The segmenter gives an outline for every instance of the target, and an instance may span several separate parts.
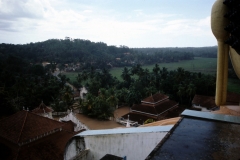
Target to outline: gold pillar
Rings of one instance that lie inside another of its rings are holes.
[[[216,0],[212,8],[211,17],[211,25],[212,31],[217,40],[218,44],[218,53],[217,58],[218,56],[217,63],[217,74],[216,87],[216,91],[215,102],[217,106],[223,105],[226,103],[227,89],[227,82],[228,74],[227,76],[228,70],[228,60],[229,46],[223,42],[229,37],[229,35],[224,29],[227,25],[228,24],[228,20],[224,17],[224,15],[227,11],[227,7],[223,4],[223,0]]]

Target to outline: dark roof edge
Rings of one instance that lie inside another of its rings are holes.
[[[228,122],[238,124],[240,124],[240,117],[238,116],[229,115],[219,114],[209,112],[205,112],[189,110],[184,110],[184,112],[180,114],[182,115],[180,116],[187,117],[192,117],[206,119],[220,121],[224,122]]]
[[[166,135],[156,146],[149,154],[145,159],[145,160],[149,160],[154,156],[157,151],[167,140],[173,132],[177,126],[178,126],[181,121],[182,121],[183,117],[181,117],[178,121]]]

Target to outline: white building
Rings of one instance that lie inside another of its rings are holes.
[[[64,154],[64,160],[99,160],[107,154],[114,155],[120,157],[125,157],[130,160],[138,160],[145,159],[149,154],[157,145],[167,134],[171,129],[174,125],[170,125],[166,126],[143,127],[133,128],[122,128],[102,130],[90,130],[82,132],[76,135],[70,140],[66,146]]]

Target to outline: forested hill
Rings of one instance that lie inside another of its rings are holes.
[[[128,47],[124,46],[119,47],[113,46],[107,46],[107,44],[100,42],[95,43],[88,40],[74,39],[67,38],[65,39],[51,39],[46,41],[21,45],[5,44],[4,43],[0,44],[0,56],[4,57],[8,57],[8,55],[13,55],[28,60],[33,63],[46,61],[50,62],[63,63],[85,62],[94,63],[98,63],[102,62],[107,63],[111,62],[117,58],[121,58],[128,54],[132,52]]]
[[[176,52],[184,52],[193,53],[195,57],[203,57],[216,58],[217,56],[217,46],[212,46],[208,47],[184,47],[180,48],[176,47],[157,48],[133,48],[133,50],[147,54],[151,54],[161,52],[171,52],[169,51]]]
[[[68,37],[64,39],[51,39],[46,41],[21,45],[6,44],[4,43],[0,44],[0,59],[7,59],[9,55],[25,59],[27,61],[33,63],[40,63],[45,61],[52,62],[59,64],[63,64],[70,63],[79,64],[83,69],[92,66],[95,68],[107,68],[114,67],[131,66],[134,64],[150,64],[166,62],[175,62],[183,60],[189,60],[194,58],[194,56],[212,57],[216,57],[216,47],[189,48],[135,48],[133,49],[126,46],[122,46],[118,47],[114,46],[109,46],[102,42],[92,42],[88,40],[76,39],[72,39]]]

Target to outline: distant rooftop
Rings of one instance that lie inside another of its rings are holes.
[[[216,107],[215,101],[215,97],[211,96],[197,95],[195,95],[192,101],[192,103],[196,105],[200,105],[202,107],[207,107],[205,108],[210,109]]]
[[[156,106],[152,107],[154,106],[149,106],[142,104],[137,104],[132,107],[132,111],[135,112],[135,111],[138,112],[154,115],[158,115],[163,113],[175,106],[179,105],[178,104],[177,102],[167,99],[159,103]]]
[[[164,100],[165,99],[166,99],[170,98],[166,95],[160,93],[156,93],[156,94],[150,96],[146,98],[141,101],[143,103],[148,103],[155,104],[159,102]]]

